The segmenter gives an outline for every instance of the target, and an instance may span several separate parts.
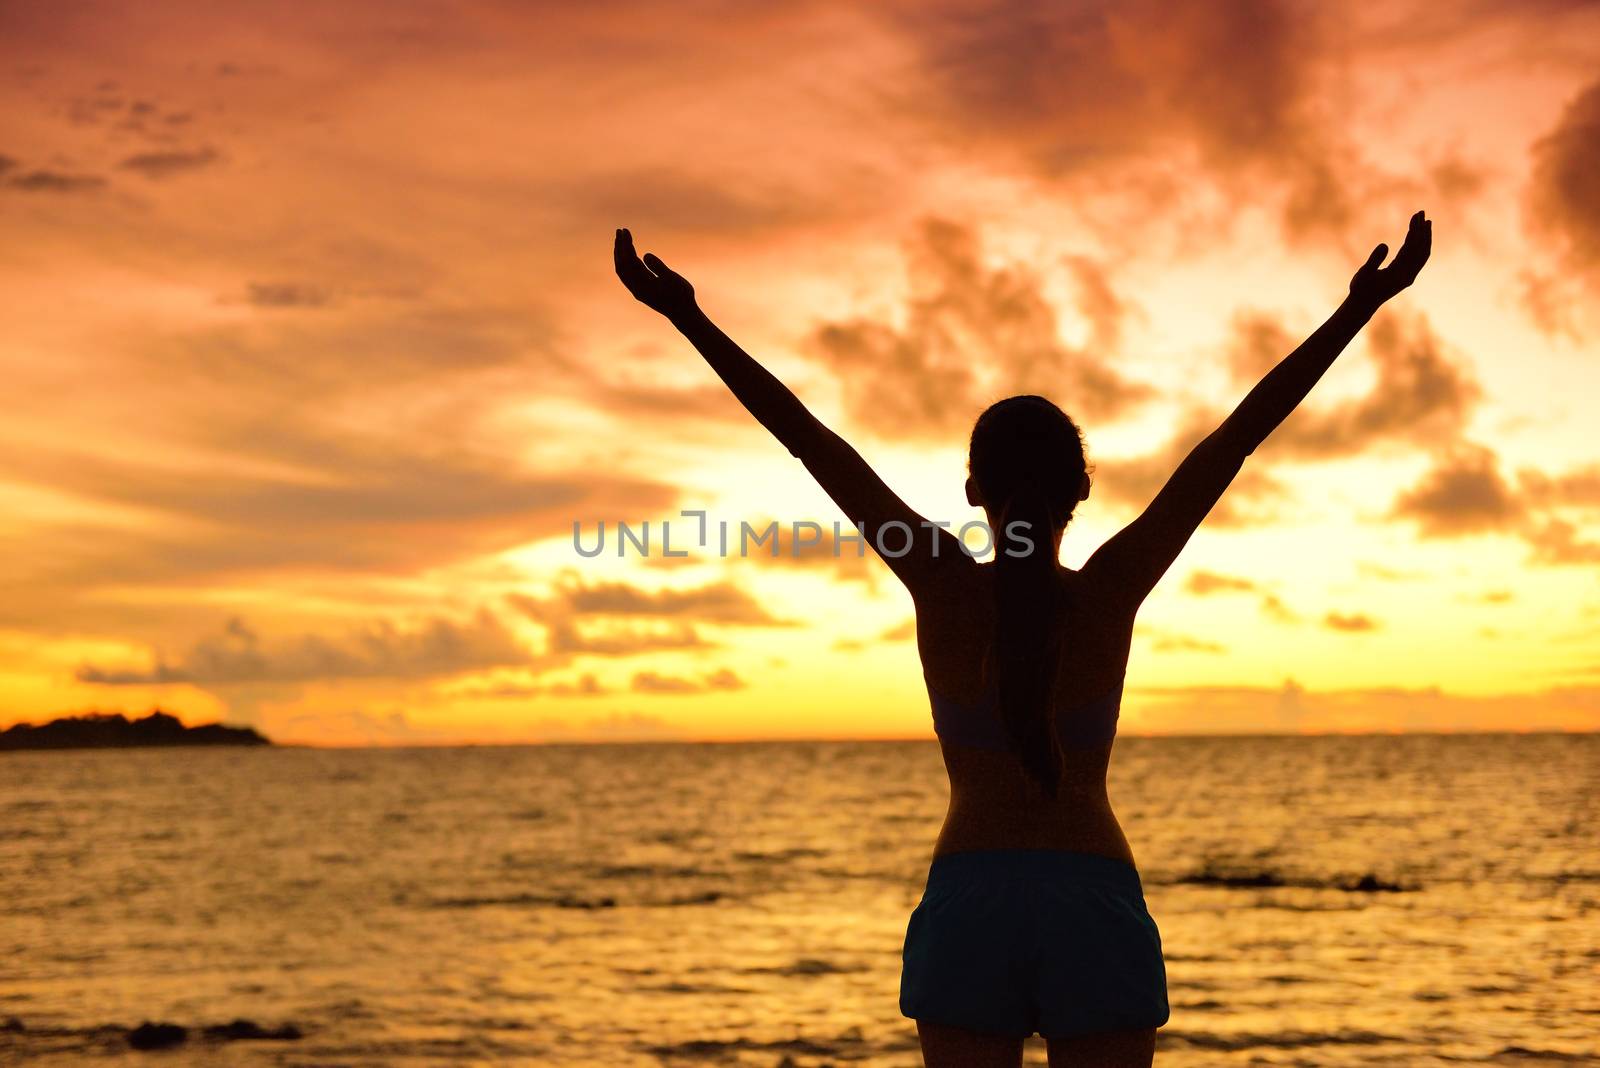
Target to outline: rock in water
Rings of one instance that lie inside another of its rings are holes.
[[[246,1040],[294,1040],[302,1037],[302,1033],[292,1025],[286,1025],[280,1028],[268,1030],[251,1020],[240,1018],[228,1024],[207,1027],[204,1032],[206,1038],[223,1041]]]
[[[178,1025],[167,1023],[153,1023],[146,1021],[127,1034],[127,1041],[133,1049],[148,1050],[169,1048],[184,1043],[188,1036],[187,1029]]]

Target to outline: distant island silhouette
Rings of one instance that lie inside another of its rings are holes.
[[[0,732],[0,750],[16,750],[203,746],[261,746],[274,744],[267,738],[249,727],[229,727],[216,722],[186,728],[177,717],[155,708],[143,718],[131,719],[120,713],[92,713],[58,718],[42,725],[19,723]]]

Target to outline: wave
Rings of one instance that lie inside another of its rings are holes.
[[[788,965],[776,966],[760,966],[741,969],[744,974],[773,974],[791,976],[812,976],[858,972],[866,969],[860,967],[839,965],[826,960],[815,958],[800,958]]]
[[[425,907],[445,909],[465,909],[495,907],[547,907],[588,910],[617,908],[624,904],[612,895],[589,897],[572,894],[513,893],[515,894],[437,898],[426,902]],[[625,904],[643,907],[674,907],[712,904],[727,896],[724,892],[715,890],[668,898],[630,902]]]
[[[27,1044],[34,1053],[99,1048],[108,1051],[123,1046],[139,1050],[169,1049],[189,1042],[191,1038],[214,1044],[242,1041],[295,1041],[305,1036],[293,1023],[274,1028],[264,1027],[252,1020],[239,1018],[225,1024],[187,1026],[166,1022],[145,1021],[135,1027],[110,1024],[82,1028],[30,1027],[18,1018],[12,1017],[0,1024],[0,1052],[15,1044]]]
[[[1512,1046],[1508,1046],[1501,1049],[1487,1059],[1489,1063],[1501,1062],[1515,1064],[1524,1063],[1528,1060],[1573,1063],[1594,1063],[1595,1053],[1570,1053],[1561,1051]]]
[[[1415,892],[1421,889],[1420,885],[1407,885],[1387,880],[1371,872],[1356,876],[1317,877],[1287,876],[1273,869],[1243,870],[1227,870],[1208,865],[1196,871],[1179,875],[1164,881],[1164,885],[1194,885],[1233,889],[1297,888],[1335,890],[1353,893],[1386,893]]]
[[[34,828],[22,827],[18,828],[0,828],[0,841],[45,840],[57,840],[67,837],[66,832],[59,829],[49,832]]]
[[[643,904],[655,907],[671,907],[715,903],[728,895],[715,890],[657,901],[644,902]]]
[[[586,898],[575,895],[553,895],[526,893],[517,893],[507,895],[454,897],[434,899],[426,903],[428,907],[438,908],[520,907],[535,906],[587,909],[612,908],[617,906],[616,898],[609,896]]]
[[[594,878],[609,879],[646,878],[712,878],[725,879],[729,877],[726,872],[710,871],[692,866],[676,866],[641,864],[619,864],[615,865],[600,865],[590,869]]]
[[[1203,999],[1198,1001],[1182,1002],[1173,1001],[1172,1009],[1183,1011],[1225,1011],[1228,1007],[1225,1003],[1212,999]]]
[[[1333,1045],[1352,1046],[1378,1045],[1406,1042],[1404,1038],[1368,1031],[1245,1033],[1224,1034],[1207,1032],[1164,1029],[1160,1033],[1160,1041],[1163,1047],[1174,1045],[1184,1048],[1236,1051],[1260,1048],[1289,1050]]]
[[[859,1027],[852,1027],[832,1040],[815,1040],[802,1037],[764,1042],[745,1038],[726,1040],[688,1040],[683,1042],[645,1047],[643,1051],[664,1059],[682,1059],[718,1062],[731,1061],[743,1052],[769,1052],[785,1054],[784,1063],[793,1063],[787,1056],[793,1054],[818,1057],[840,1057],[854,1060],[860,1058],[867,1041]]]
[[[806,847],[792,847],[787,849],[768,851],[737,851],[732,854],[735,859],[754,862],[781,861],[809,857],[826,857],[830,852],[826,850]]]
[[[659,984],[634,986],[634,990],[651,992],[700,995],[711,994],[751,994],[757,992],[748,988],[712,983],[689,983],[678,981]]]

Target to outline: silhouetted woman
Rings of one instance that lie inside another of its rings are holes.
[[[1047,1040],[1050,1065],[1149,1066],[1157,1030],[1169,1017],[1159,932],[1145,905],[1132,851],[1109,804],[1106,780],[1136,611],[1252,453],[1300,402],[1375,311],[1412,282],[1430,254],[1431,223],[1418,211],[1391,266],[1381,243],[1352,278],[1348,297],[1327,321],[1262,379],[1228,418],[1193,449],[1142,514],[1100,547],[1078,571],[1059,565],[1060,537],[1091,486],[1080,429],[1062,410],[1038,395],[1006,398],[981,413],[971,435],[967,499],[986,513],[996,552],[992,563],[977,563],[953,534],[924,520],[888,487],[849,444],[817,420],[787,388],[734,343],[697,307],[691,285],[650,253],[640,261],[627,229],[615,234],[616,273],[637,299],[664,315],[691,341],[743,405],[800,460],[908,588],[915,603],[919,653],[950,785],[950,805],[934,850],[924,893],[907,926],[900,993],[900,1011],[916,1021],[925,1061],[932,1068],[1019,1066],[1024,1038],[1038,1031]]]

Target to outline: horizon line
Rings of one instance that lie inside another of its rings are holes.
[[[559,746],[715,745],[815,743],[938,743],[937,736],[787,736],[732,738],[705,738],[683,737],[620,739],[552,739],[512,741],[367,742],[346,744],[271,740],[271,747],[321,749],[414,749],[523,748]],[[1424,736],[1585,735],[1600,734],[1600,726],[1586,728],[1554,727],[1484,729],[1480,728],[1396,730],[1331,730],[1297,731],[1258,730],[1135,733],[1117,736],[1119,740],[1251,738],[1369,737]]]

